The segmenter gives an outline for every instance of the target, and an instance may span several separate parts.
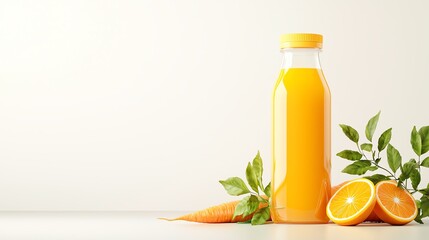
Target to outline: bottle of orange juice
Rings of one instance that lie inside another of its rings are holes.
[[[331,119],[331,100],[330,91],[324,77],[319,60],[319,53],[322,47],[323,37],[317,34],[285,34],[281,36],[280,46],[283,57],[282,67],[273,92],[273,164],[272,187],[272,201],[271,216],[273,221],[277,223],[327,223],[329,220],[326,214],[326,206],[330,198],[331,140],[330,129]]]

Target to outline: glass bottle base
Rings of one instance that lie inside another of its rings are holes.
[[[329,219],[326,214],[324,210],[320,209],[316,211],[299,211],[291,209],[286,210],[285,208],[277,208],[272,211],[271,216],[272,220],[274,223],[297,224],[325,224],[329,222]]]

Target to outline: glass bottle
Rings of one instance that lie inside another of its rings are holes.
[[[331,97],[329,88],[323,74],[320,64],[319,57],[322,48],[323,36],[316,34],[285,34],[281,36],[280,46],[283,58],[280,74],[274,89],[272,106],[273,122],[272,135],[273,147],[272,201],[271,216],[273,221],[277,223],[327,223],[329,220],[326,214],[326,206],[329,200],[331,187],[330,181],[331,159]]]

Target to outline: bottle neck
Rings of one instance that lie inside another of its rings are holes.
[[[312,68],[321,69],[319,57],[319,52],[321,52],[321,49],[317,48],[288,48],[280,50],[283,54],[282,67],[282,69],[295,68]]]

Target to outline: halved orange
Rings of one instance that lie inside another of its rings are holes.
[[[382,220],[375,214],[374,209],[370,214],[365,220],[366,221],[377,222],[381,222]],[[332,186],[331,191],[331,196],[332,196],[344,185],[350,181],[345,181],[337,185]]]
[[[335,223],[342,225],[356,225],[364,221],[371,213],[376,203],[375,190],[375,186],[370,180],[362,178],[363,179],[357,179],[346,183],[331,197],[326,210],[328,217]]]
[[[382,181],[376,184],[376,205],[374,210],[378,217],[387,223],[394,225],[403,225],[408,223],[414,220],[418,212],[416,204],[414,199],[408,191],[398,187],[396,181]]]
[[[332,186],[331,189],[331,196],[332,196],[343,186],[350,181],[345,181],[337,185]]]

